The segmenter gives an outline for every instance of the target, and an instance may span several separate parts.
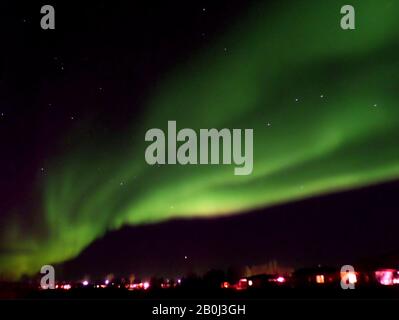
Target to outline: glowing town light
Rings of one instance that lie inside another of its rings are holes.
[[[285,278],[281,276],[280,276],[275,280],[279,283],[284,283],[285,282]]]
[[[227,282],[223,282],[222,284],[222,288],[227,289],[230,287],[229,283]]]
[[[321,284],[323,284],[325,282],[324,275],[316,275],[316,283]]]
[[[150,286],[151,285],[147,282],[144,282],[143,286],[144,290],[147,290]]]
[[[86,280],[82,282],[83,286],[86,286],[90,283]]]
[[[130,289],[130,291],[135,289],[136,288],[135,284],[130,284],[128,288],[129,291]]]
[[[340,274],[341,279],[341,283],[348,284],[356,284],[357,282],[357,276],[355,272],[353,271],[341,271]]]
[[[105,281],[105,285],[108,285],[110,281],[107,279]]]
[[[248,288],[248,280],[245,278],[243,278],[239,280],[237,284],[233,286],[236,290],[243,290]]]
[[[178,279],[177,282],[179,284],[181,284],[181,279]]]
[[[248,281],[248,286],[252,286],[253,285],[253,281],[251,280]]]
[[[393,269],[385,269],[383,270],[379,270],[375,272],[375,276],[377,281],[382,285],[386,286],[390,286],[394,284],[394,279],[395,281],[394,273],[397,271]]]
[[[355,273],[352,272],[348,274],[347,278],[349,282],[349,283],[354,284],[357,282],[357,277]]]
[[[71,289],[71,285],[69,284],[65,284],[63,287],[64,290],[70,290]]]

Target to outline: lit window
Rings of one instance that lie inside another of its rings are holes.
[[[320,284],[323,284],[325,282],[324,275],[317,275],[316,278],[316,282]]]

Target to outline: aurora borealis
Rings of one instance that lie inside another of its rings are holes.
[[[151,89],[143,101],[136,101],[142,106],[140,111],[126,114],[126,125],[119,130],[112,129],[107,139],[87,139],[81,135],[85,129],[96,126],[92,120],[83,119],[57,137],[59,149],[48,157],[45,176],[32,189],[29,204],[18,201],[8,212],[2,213],[0,243],[0,274],[10,278],[36,273],[42,265],[59,263],[77,256],[90,244],[108,232],[125,226],[160,222],[176,218],[215,217],[242,213],[251,210],[397,179],[399,175],[399,89],[399,23],[397,17],[399,2],[390,0],[373,0],[351,1],[356,10],[356,31],[343,31],[340,27],[340,9],[344,2],[334,0],[326,2],[307,0],[303,1],[278,1],[274,3],[252,4],[219,34],[213,36],[207,45],[192,51],[183,59],[169,68],[162,77],[151,79]],[[153,128],[166,128],[168,120],[175,120],[180,128],[254,128],[254,168],[251,176],[232,175],[233,165],[182,166],[178,165],[150,166],[144,161],[144,151],[148,145],[144,140],[146,130]],[[108,113],[112,111],[119,97],[110,97]],[[27,228],[26,221],[35,221]]]

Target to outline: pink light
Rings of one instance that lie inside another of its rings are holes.
[[[389,286],[394,284],[394,272],[396,272],[396,270],[390,269],[386,269],[384,270],[380,270],[375,272],[375,275],[376,279],[380,284],[385,286]]]
[[[285,282],[285,278],[281,276],[280,276],[275,280],[279,283],[284,283]]]
[[[147,282],[144,282],[143,286],[144,290],[147,290],[150,286],[151,285]]]
[[[129,289],[130,290],[134,290],[136,287],[136,285],[134,284],[130,284]]]
[[[238,283],[233,286],[236,290],[244,290],[248,288],[248,280],[245,278],[243,278],[239,280]]]
[[[105,285],[108,285],[109,284],[109,280],[107,280],[109,279],[105,280]]]
[[[86,286],[90,283],[86,280],[82,282],[83,286]]]
[[[70,290],[71,289],[71,285],[69,284],[65,284],[63,287],[64,290]]]

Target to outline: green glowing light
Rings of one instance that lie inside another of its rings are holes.
[[[43,190],[43,211],[35,233],[23,233],[18,221],[10,221],[7,233],[0,237],[7,252],[0,255],[0,273],[14,276],[38,272],[41,265],[61,262],[76,256],[92,242],[109,231],[128,225],[158,222],[177,217],[204,217],[225,215],[389,180],[399,177],[399,89],[399,62],[397,58],[399,34],[399,1],[373,0],[351,1],[356,10],[356,31],[340,30],[340,1],[309,1],[294,1],[289,5],[283,1],[274,7],[256,7],[231,30],[206,50],[194,54],[191,60],[171,71],[168,76],[154,91],[146,103],[147,114],[140,120],[141,125],[131,124],[136,143],[128,145],[104,147],[100,140],[97,146],[79,146],[78,150],[69,152],[54,162]],[[172,166],[150,167],[144,161],[144,134],[150,128],[166,128],[168,120],[175,120],[179,125],[197,130],[201,128],[254,128],[254,172],[248,176],[235,176],[230,166]]]

